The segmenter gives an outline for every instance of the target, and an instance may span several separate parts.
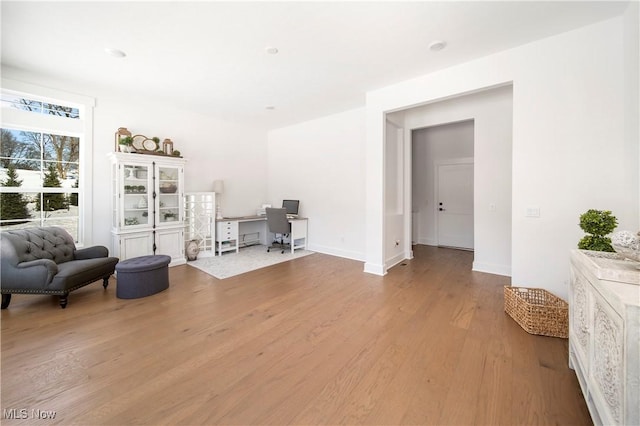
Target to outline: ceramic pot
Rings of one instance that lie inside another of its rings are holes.
[[[197,259],[197,256],[200,250],[199,245],[197,240],[191,240],[186,243],[186,249],[185,251],[187,256],[187,260],[192,261]]]

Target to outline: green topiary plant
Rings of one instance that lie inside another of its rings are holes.
[[[119,145],[120,152],[124,152],[128,153],[132,151],[133,139],[134,138],[130,136],[126,136],[119,139],[118,143]]]
[[[611,245],[611,239],[605,236],[612,232],[617,227],[617,218],[613,216],[611,211],[603,211],[591,209],[580,216],[580,228],[589,234],[583,237],[578,244],[579,249],[596,251],[613,252],[615,251]]]

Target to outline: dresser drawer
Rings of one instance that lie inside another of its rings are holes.
[[[236,240],[238,235],[238,222],[234,221],[230,221],[226,222],[217,222],[217,226],[216,239],[218,241],[223,241]]]

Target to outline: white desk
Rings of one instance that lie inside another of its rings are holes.
[[[248,234],[248,230],[258,234],[257,238],[250,240],[251,243],[256,242],[267,245],[268,243],[267,234],[269,234],[266,220],[266,216],[244,216],[242,217],[233,217],[220,219],[216,219],[216,250],[219,256],[228,251],[234,251],[238,252],[242,243],[248,244],[246,240],[241,241],[240,237]],[[307,243],[307,218],[288,219],[291,226],[290,240],[291,242],[291,254],[296,249],[301,248],[306,249]]]

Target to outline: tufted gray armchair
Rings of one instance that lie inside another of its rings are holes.
[[[95,246],[77,250],[73,239],[64,229],[57,227],[43,227],[26,229],[5,231],[1,232],[0,289],[2,296],[1,309],[6,309],[9,305],[12,293],[51,294],[60,296],[60,306],[65,309],[69,292],[102,279],[104,289],[108,284],[108,279],[114,272],[118,258],[108,256],[108,249],[102,246]]]

